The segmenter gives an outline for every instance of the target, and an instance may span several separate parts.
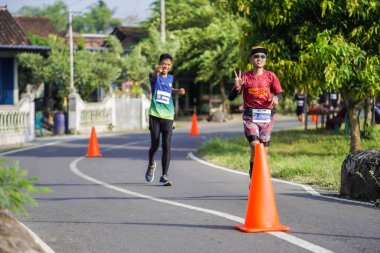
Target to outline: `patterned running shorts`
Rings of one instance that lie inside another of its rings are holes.
[[[246,137],[251,136],[257,136],[259,141],[262,142],[266,142],[270,141],[272,129],[273,129],[274,119],[274,115],[271,116],[271,122],[267,123],[254,123],[252,120],[252,116],[243,115],[242,118],[243,120],[244,130]]]

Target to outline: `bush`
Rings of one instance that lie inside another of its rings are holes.
[[[374,126],[366,124],[364,124],[363,129],[360,134],[361,134],[361,138],[369,140],[374,140],[376,137],[376,132]]]
[[[8,209],[18,215],[22,213],[29,219],[29,215],[23,206],[28,203],[32,206],[36,206],[37,204],[36,200],[30,195],[34,193],[38,193],[51,192],[50,188],[40,187],[35,187],[35,183],[39,180],[37,177],[26,178],[28,172],[24,170],[20,170],[19,166],[17,161],[10,165],[7,160],[0,160],[0,186],[1,184],[0,193],[0,209]]]

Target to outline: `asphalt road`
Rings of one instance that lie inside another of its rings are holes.
[[[37,196],[39,207],[27,208],[32,219],[19,219],[44,241],[56,253],[79,253],[172,252],[351,252],[380,252],[380,211],[368,205],[352,203],[311,195],[303,189],[294,185],[273,181],[278,213],[281,223],[291,228],[290,232],[260,233],[243,233],[232,228],[245,222],[249,180],[246,174],[233,172],[205,164],[190,158],[188,153],[195,153],[197,148],[207,139],[215,137],[225,138],[235,135],[242,135],[242,127],[240,122],[220,123],[204,123],[198,124],[201,135],[197,136],[189,136],[189,127],[174,130],[172,141],[172,158],[169,174],[174,185],[170,187],[159,186],[158,182],[161,171],[160,158],[160,150],[156,156],[158,164],[153,184],[146,183],[144,177],[147,164],[147,156],[150,140],[148,131],[118,136],[97,136],[102,154],[102,158],[85,158],[89,138],[71,138],[43,139],[39,142],[40,146],[4,155],[7,160],[20,160],[20,167],[29,171],[29,176],[39,176],[39,185],[51,188],[54,192]],[[297,125],[295,119],[277,120],[275,128],[277,130]]]

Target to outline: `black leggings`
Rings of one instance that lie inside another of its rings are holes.
[[[149,126],[151,138],[151,145],[149,151],[149,163],[151,166],[154,162],[154,158],[155,154],[159,147],[160,139],[160,133],[162,133],[162,174],[167,175],[169,167],[171,155],[170,149],[171,139],[173,127],[173,120],[162,119],[149,115]]]

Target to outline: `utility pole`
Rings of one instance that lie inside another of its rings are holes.
[[[161,42],[165,42],[166,41],[165,26],[165,0],[160,0],[160,18],[161,24],[160,28],[161,34]]]
[[[73,40],[72,23],[72,13],[70,10],[69,15],[69,38],[70,56],[70,92],[75,92],[74,83],[74,69],[73,44]]]

